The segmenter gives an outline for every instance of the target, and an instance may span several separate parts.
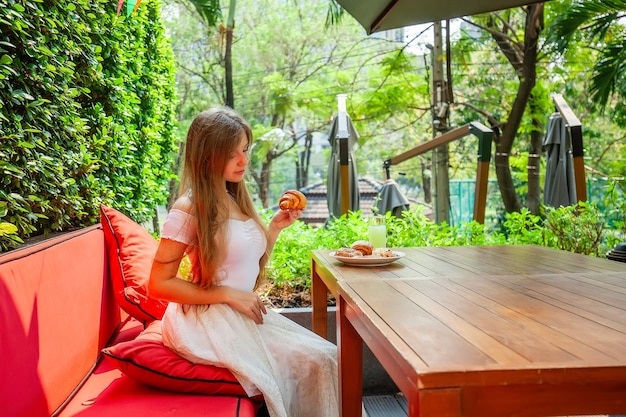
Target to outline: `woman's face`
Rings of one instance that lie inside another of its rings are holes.
[[[228,155],[224,171],[224,180],[230,182],[237,183],[243,180],[249,160],[248,152],[249,150],[248,141],[245,133],[242,133],[239,143],[236,149]]]

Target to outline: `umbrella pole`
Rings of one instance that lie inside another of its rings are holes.
[[[342,215],[346,215],[350,209],[350,194],[349,171],[348,142],[349,135],[348,128],[346,108],[346,95],[344,94],[337,95],[338,103],[338,121],[337,138],[339,142],[340,177],[341,197],[341,211]]]
[[[342,215],[347,214],[350,208],[350,191],[349,174],[348,151],[348,137],[339,138],[340,155],[340,173],[341,195],[341,209]]]

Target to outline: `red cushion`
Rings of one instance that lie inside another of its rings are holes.
[[[128,217],[115,209],[101,205],[100,210],[110,268],[110,275],[116,300],[122,309],[141,322],[149,322],[161,318],[167,306],[166,301],[149,298],[147,294],[147,286],[153,258],[158,242],[148,231]]]
[[[169,391],[215,395],[248,396],[234,376],[228,369],[210,365],[194,364],[181,357],[165,346],[162,342],[160,321],[153,321],[144,331],[133,340],[119,343],[111,347],[105,348],[103,352],[112,364],[128,376],[147,385]]]
[[[167,392],[149,387],[123,375],[116,369],[109,369],[110,365],[108,361],[104,361],[68,405],[56,417],[162,417],[189,417],[193,416],[218,417],[256,417],[261,403],[245,397],[184,394]],[[36,416],[31,413],[28,417]]]

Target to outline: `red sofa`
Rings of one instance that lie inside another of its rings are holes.
[[[212,369],[211,388],[216,395],[199,394],[205,387],[189,389],[186,393],[176,392],[178,385],[169,390],[157,389],[128,376],[123,365],[133,364],[135,371],[146,371],[144,367],[124,358],[117,362],[104,358],[103,351],[111,357],[119,346],[126,346],[127,350],[146,326],[159,321],[141,321],[120,307],[120,295],[116,291],[111,275],[121,265],[112,265],[105,242],[106,225],[100,224],[53,238],[0,255],[0,414],[7,417],[72,416],[130,416],[134,417],[181,416],[227,416],[254,417],[259,411],[262,402],[248,398],[229,372],[220,368]],[[151,381],[188,381],[161,371],[146,376],[149,385]],[[194,372],[205,366],[187,363],[187,371]],[[192,382],[207,383],[191,375]],[[119,254],[120,248],[107,248]]]

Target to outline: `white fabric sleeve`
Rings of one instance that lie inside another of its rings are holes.
[[[195,244],[197,240],[197,226],[195,217],[183,211],[175,209],[172,209],[167,215],[162,228],[161,237],[189,245]]]

